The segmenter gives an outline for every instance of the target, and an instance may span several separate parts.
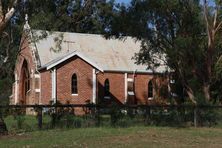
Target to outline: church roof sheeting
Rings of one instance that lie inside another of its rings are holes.
[[[102,35],[90,34],[77,33],[61,32],[50,32],[38,30],[33,30],[34,38],[41,35],[46,33],[48,35],[44,38],[35,41],[36,48],[40,63],[41,63],[40,68],[48,67],[56,62],[60,61],[70,55],[77,56],[81,55],[81,58],[93,66],[97,68],[98,67],[104,71],[124,71],[133,72],[133,71],[149,73],[154,72],[150,69],[147,69],[147,65],[139,65],[135,64],[136,61],[132,58],[135,54],[139,52],[141,43],[142,42],[136,41],[132,37],[127,37],[122,40],[116,39],[105,39]],[[162,73],[166,71],[168,67],[160,60],[161,65],[155,69],[155,72]]]

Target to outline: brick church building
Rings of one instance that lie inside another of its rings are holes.
[[[137,65],[132,57],[140,50],[140,41],[135,42],[134,38],[128,37],[124,40],[112,39],[105,39],[102,35],[61,32],[50,32],[38,30],[31,30],[27,22],[26,24],[21,42],[20,49],[18,54],[14,73],[15,77],[15,81],[13,85],[13,92],[11,98],[11,104],[47,104],[59,102],[61,103],[80,104],[92,103],[109,104],[113,102],[124,104],[147,104],[156,102],[168,94],[168,78],[166,73],[167,68],[162,62],[155,70],[147,69],[147,65]],[[35,36],[45,36],[40,39]]]

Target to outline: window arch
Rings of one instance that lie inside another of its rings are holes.
[[[24,71],[25,75],[25,90],[27,93],[30,89],[30,78],[28,69],[25,69],[25,73]]]
[[[72,94],[78,94],[78,88],[77,79],[77,75],[74,73],[72,76],[72,81],[71,86],[72,90]]]
[[[152,98],[153,96],[153,83],[151,79],[148,83],[148,98]]]
[[[110,86],[109,81],[110,80],[106,79],[104,85],[104,97],[108,98],[109,96],[110,98]]]
[[[28,68],[28,62],[25,60],[24,59],[22,70],[23,68],[23,74],[24,84],[24,88],[26,94],[30,89],[30,74]]]

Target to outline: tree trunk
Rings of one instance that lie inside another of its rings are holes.
[[[14,14],[16,10],[15,8],[20,0],[14,0],[13,5],[10,9],[9,7],[8,10],[5,15],[3,12],[2,1],[3,0],[0,0],[0,34],[2,33],[10,20]]]
[[[2,117],[0,117],[0,135],[4,135],[8,134],[8,131],[5,123]]]
[[[206,83],[204,83],[203,86],[204,98],[205,96],[206,101],[210,101],[211,98],[210,93],[210,84]]]
[[[186,85],[185,87],[186,93],[187,93],[189,98],[192,103],[196,105],[197,103],[195,99],[195,97],[193,91],[190,87]]]

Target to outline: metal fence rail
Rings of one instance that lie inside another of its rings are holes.
[[[222,105],[195,105],[197,106],[189,105],[109,105],[109,106],[90,104],[56,104],[54,105],[0,105],[0,117],[4,120],[9,131],[13,131],[26,130],[26,131],[33,130],[46,129],[60,127],[64,128],[65,127],[69,128],[103,126],[121,126],[121,127],[137,125],[146,125],[169,126],[213,126],[221,124],[222,119]]]

